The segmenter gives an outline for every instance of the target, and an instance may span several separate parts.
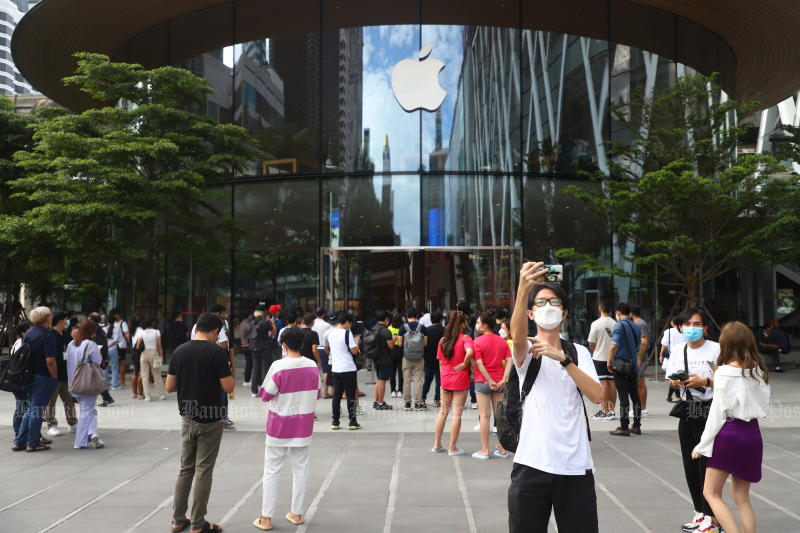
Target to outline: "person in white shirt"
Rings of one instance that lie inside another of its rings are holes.
[[[431,317],[431,313],[425,308],[421,308],[422,315],[419,319],[419,324],[427,328],[433,324]]]
[[[326,321],[327,311],[323,308],[318,308],[315,312],[316,317],[312,329],[318,334],[320,343],[318,346],[321,362],[322,382],[323,398],[330,399],[329,388],[329,375],[330,371],[329,356],[329,351],[325,348],[327,340],[327,335],[333,326]]]
[[[520,389],[535,358],[540,366],[534,385],[523,403],[523,416],[508,495],[509,533],[547,533],[551,512],[555,512],[555,519],[560,533],[598,533],[598,517],[593,473],[594,469],[589,442],[588,425],[581,393],[596,405],[602,402],[603,394],[591,355],[585,347],[575,344],[568,351],[576,354],[577,361],[567,354],[559,334],[562,322],[569,316],[568,297],[561,285],[543,282],[549,272],[541,262],[526,262],[520,272],[519,288],[511,321],[514,360]],[[529,317],[537,323],[537,334],[531,346],[527,338]]]
[[[708,462],[704,487],[704,495],[713,510],[716,517],[727,533],[756,533],[755,514],[749,498],[750,483],[760,482],[763,453],[763,442],[757,419],[768,416],[770,391],[767,368],[757,348],[755,339],[749,328],[741,322],[730,322],[723,327],[720,338],[720,348],[719,365],[714,375],[714,396],[709,412],[709,417],[699,443],[692,452],[693,459],[708,458]],[[737,506],[742,529],[738,529],[736,518],[721,495],[728,476],[732,476],[732,498]]]
[[[604,395],[600,410],[591,418],[610,420],[615,419],[616,389],[613,375],[608,369],[607,362],[612,339],[612,332],[617,322],[610,315],[612,309],[610,304],[602,301],[599,305],[600,318],[592,322],[588,339],[589,349],[592,353],[595,369],[603,389]]]
[[[705,338],[710,318],[704,309],[687,309],[676,319],[685,342],[677,346],[670,356],[666,373],[668,377],[684,371],[689,377],[681,381],[670,379],[670,385],[681,390],[682,402],[676,405],[671,415],[679,418],[678,432],[685,475],[695,512],[694,517],[682,526],[682,531],[701,533],[718,533],[712,510],[703,495],[707,463],[707,459],[694,460],[691,456],[693,450],[698,443],[705,428],[709,409],[714,395],[713,382],[714,373],[712,365],[716,364],[720,351],[719,344]]]
[[[163,363],[163,349],[161,339],[160,331],[155,328],[155,318],[147,318],[143,324],[143,330],[137,339],[137,347],[143,349],[140,359],[141,375],[144,399],[147,402],[151,401],[149,386],[150,375],[152,374],[153,379],[161,400],[166,398],[164,382],[161,373],[161,367]]]
[[[666,371],[669,363],[669,359],[670,355],[678,345],[683,343],[683,337],[677,327],[676,318],[674,318],[670,321],[671,327],[663,332],[660,344],[661,346],[659,360],[663,370]],[[670,386],[668,390],[667,402],[674,402],[680,401],[679,389],[675,389]]]
[[[127,349],[131,344],[131,335],[129,327],[127,323],[123,318],[120,309],[113,309],[109,312],[110,320],[110,328],[113,332],[113,339],[117,354],[117,363],[111,360],[112,368],[116,364],[118,367],[118,384],[116,388],[126,385],[126,371],[125,364]],[[111,351],[109,348],[109,358],[111,359]],[[108,342],[111,342],[111,337]]]
[[[343,393],[345,393],[349,419],[348,430],[355,430],[362,429],[356,418],[357,384],[357,369],[353,355],[359,354],[359,346],[354,336],[350,330],[354,320],[353,316],[348,313],[342,313],[337,327],[330,330],[326,338],[327,348],[330,354],[331,374],[333,385],[332,412],[332,421],[331,430],[340,430],[340,406]]]

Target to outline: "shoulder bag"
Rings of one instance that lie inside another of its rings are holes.
[[[710,401],[695,400],[690,390],[686,388],[685,393],[685,399],[683,398],[673,406],[669,414],[673,417],[685,420],[692,418],[707,418],[710,405]],[[684,361],[684,370],[688,375],[688,344],[686,344],[683,351]],[[705,387],[700,387],[695,389],[701,393],[705,392]]]
[[[95,396],[107,390],[103,373],[98,365],[87,360],[87,351],[89,344],[87,343],[84,348],[81,360],[78,363],[73,373],[69,392],[74,395]]]

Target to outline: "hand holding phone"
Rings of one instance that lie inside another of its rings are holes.
[[[668,379],[675,381],[683,381],[687,380],[690,376],[689,375],[686,371],[678,371],[668,376]]]

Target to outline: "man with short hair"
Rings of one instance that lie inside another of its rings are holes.
[[[380,310],[375,313],[376,324],[372,327],[376,337],[375,341],[376,345],[376,357],[373,361],[376,366],[376,371],[377,377],[375,391],[375,400],[372,407],[376,410],[390,410],[394,408],[384,401],[386,389],[386,384],[391,378],[394,368],[392,352],[394,346],[393,337],[388,327],[390,318],[386,311]]]
[[[547,533],[550,518],[553,513],[560,533],[597,533],[599,528],[588,423],[582,395],[597,405],[603,400],[603,394],[589,351],[581,345],[569,344],[560,338],[561,327],[569,317],[568,295],[559,284],[544,282],[549,271],[542,262],[527,262],[522,266],[511,326],[516,379],[508,384],[521,390],[529,372],[537,372],[533,385],[522,406],[522,420],[508,494],[509,533]],[[533,319],[537,327],[533,344],[528,341],[528,319]]]
[[[334,388],[332,400],[332,419],[331,430],[340,430],[341,400],[343,393],[346,397],[349,420],[348,430],[357,430],[362,429],[356,418],[357,384],[357,368],[355,363],[354,356],[360,353],[358,344],[350,329],[354,321],[353,315],[345,312],[339,316],[339,324],[328,332],[326,343],[330,351],[331,371],[331,376]]]
[[[177,348],[170,361],[166,385],[167,392],[177,392],[179,411],[182,418],[181,441],[181,464],[174,491],[172,531],[182,531],[190,526],[192,533],[221,530],[218,525],[206,523],[205,516],[212,483],[213,472],[222,437],[224,412],[222,398],[234,390],[235,384],[227,353],[218,343],[219,335],[224,326],[222,318],[215,313],[205,313],[198,318],[193,339]],[[193,495],[191,521],[186,517],[190,490]]]
[[[250,342],[252,352],[253,366],[250,389],[252,397],[256,397],[259,389],[269,370],[273,361],[272,355],[275,347],[275,338],[277,334],[273,322],[265,317],[262,309],[256,309],[253,314],[253,325]]]
[[[410,307],[406,313],[407,322],[400,329],[399,345],[403,352],[402,370],[404,381],[403,392],[404,410],[408,411],[412,409],[412,389],[414,402],[413,409],[418,410],[426,409],[422,402],[422,381],[424,369],[424,354],[428,339],[426,327],[418,322],[418,312],[415,307]]]
[[[778,321],[771,321],[763,328],[758,341],[759,352],[772,357],[775,362],[774,372],[782,373],[786,372],[781,368],[780,354],[782,349],[787,348],[789,344],[784,332],[780,329]]]
[[[231,346],[228,333],[229,329],[227,319],[228,314],[226,308],[220,304],[214,304],[209,308],[209,312],[218,315],[224,325],[220,328],[216,342],[227,353],[231,372],[235,380],[235,353]],[[235,423],[228,418],[228,393],[221,393],[222,397],[222,410],[223,426],[224,430],[231,431],[236,430]],[[192,338],[194,338],[197,330],[196,323],[192,331]]]
[[[437,358],[438,345],[444,334],[444,326],[442,325],[443,313],[437,310],[430,314],[431,326],[426,326],[427,338],[427,342],[425,347],[424,366],[424,379],[422,389],[422,405],[427,408],[427,395],[432,384],[435,384],[434,397],[434,407],[439,409],[440,405],[441,379],[440,374],[439,360]]]
[[[641,408],[637,385],[638,359],[640,340],[640,330],[630,317],[631,309],[627,303],[619,303],[616,308],[617,323],[612,331],[612,338],[607,365],[609,371],[613,373],[616,387],[619,394],[620,410],[620,426],[608,433],[614,436],[628,436],[632,434],[641,435]],[[614,360],[618,358],[628,363],[629,372],[625,373],[614,369]],[[633,410],[633,426],[629,428],[629,397]]]
[[[631,305],[631,317],[634,322],[640,329],[640,345],[637,357],[638,370],[637,375],[637,387],[641,404],[641,417],[647,416],[647,389],[645,377],[646,370],[649,360],[646,359],[649,346],[649,326],[646,320],[641,317],[641,307],[638,305]]]
[[[321,307],[316,309],[315,314],[316,317],[312,329],[317,332],[320,343],[318,347],[321,361],[322,385],[322,390],[323,398],[330,399],[329,388],[329,375],[330,371],[329,358],[329,351],[325,349],[327,333],[333,327],[326,321],[327,313],[325,309]]]
[[[48,427],[47,436],[61,436],[62,432],[58,429],[58,422],[55,415],[57,399],[60,397],[63,404],[69,432],[74,433],[78,422],[75,412],[75,401],[68,389],[68,376],[64,353],[68,344],[72,340],[70,334],[65,329],[69,314],[61,310],[53,314],[52,333],[56,340],[58,350],[56,360],[58,379],[58,385],[52,395],[45,411],[45,421]]]
[[[617,323],[610,315],[612,308],[608,302],[602,301],[599,305],[600,318],[592,322],[588,339],[588,343],[604,395],[600,410],[591,418],[596,419],[612,420],[616,417],[614,412],[616,401],[616,390],[613,373],[609,371],[607,365],[613,330]]]
[[[306,313],[300,322],[300,328],[303,334],[303,343],[300,352],[303,356],[315,362],[319,369],[321,366],[321,361],[318,347],[320,342],[318,334],[312,329],[315,319],[314,313]]]

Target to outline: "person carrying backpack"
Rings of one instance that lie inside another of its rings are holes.
[[[418,322],[418,313],[415,307],[410,307],[406,314],[407,322],[400,329],[400,346],[403,352],[402,370],[404,383],[403,390],[404,410],[411,410],[412,387],[414,402],[413,409],[418,410],[426,409],[422,403],[422,382],[424,370],[424,354],[427,343],[427,329]]]
[[[33,326],[25,335],[22,343],[15,354],[20,356],[19,362],[27,365],[21,378],[21,384],[24,384],[28,399],[28,404],[19,427],[12,450],[32,452],[48,450],[50,446],[40,443],[43,414],[53,392],[58,385],[56,359],[61,352],[55,338],[50,331],[53,313],[46,307],[37,307],[30,313],[30,319]],[[15,362],[13,355],[9,367]]]
[[[394,347],[393,335],[388,328],[390,318],[386,311],[379,310],[375,314],[376,324],[363,336],[362,343],[365,357],[372,360],[376,367],[377,377],[375,391],[375,399],[373,405],[374,410],[390,410],[394,408],[385,402],[386,383],[390,380],[394,368],[392,351]]]
[[[582,398],[583,394],[595,405],[603,401],[603,391],[590,353],[584,346],[565,342],[560,338],[561,325],[569,315],[568,295],[559,284],[544,282],[549,271],[542,263],[526,262],[520,272],[519,286],[511,323],[516,381],[510,381],[508,387],[520,388],[522,414],[508,495],[509,533],[547,533],[550,515],[554,512],[559,533],[595,533],[599,531],[597,507],[593,473],[594,468],[589,441],[588,420]],[[531,344],[528,340],[528,318],[535,320],[537,333]],[[509,392],[509,400],[517,396]],[[499,417],[498,432],[502,431]]]
[[[267,374],[272,362],[272,354],[276,343],[275,338],[277,332],[272,321],[264,318],[264,314],[262,310],[256,309],[253,314],[253,326],[250,331],[249,345],[252,352],[253,367],[251,377],[251,384],[250,388],[252,397],[256,397],[260,386]]]

